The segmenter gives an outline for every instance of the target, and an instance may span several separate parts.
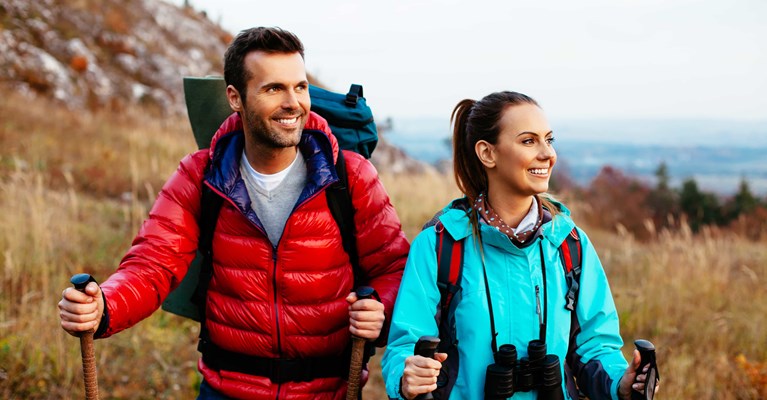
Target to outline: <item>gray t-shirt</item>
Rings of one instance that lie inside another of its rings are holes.
[[[273,175],[260,174],[251,167],[243,151],[240,162],[240,171],[247,189],[248,194],[251,200],[251,207],[261,222],[271,243],[276,247],[280,239],[287,220],[306,184],[307,178],[307,173],[305,161],[300,151],[297,152],[296,160],[287,168]],[[281,179],[274,180],[275,175],[281,175]]]

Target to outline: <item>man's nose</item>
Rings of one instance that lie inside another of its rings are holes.
[[[295,109],[299,107],[300,103],[298,97],[298,96],[295,92],[288,90],[289,91],[285,91],[285,97],[284,95],[282,107],[288,109]]]

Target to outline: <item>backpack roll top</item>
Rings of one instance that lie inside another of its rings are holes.
[[[352,84],[348,92],[344,94],[330,91],[310,84],[311,110],[326,119],[341,148],[359,153],[369,160],[378,142],[378,133],[372,111],[363,95],[363,87],[358,84]],[[223,121],[233,113],[226,98],[226,84],[222,76],[207,76],[205,77],[183,77],[183,83],[186,105],[195,140],[200,149],[208,148],[215,133]]]
[[[363,89],[361,85],[352,84],[348,93],[344,94],[335,93],[310,84],[309,89],[312,103],[311,110],[317,113],[327,120],[333,134],[337,140],[341,149],[351,150],[363,155],[366,159],[370,157],[378,142],[378,134],[371,108],[367,105],[366,100],[363,96]]]

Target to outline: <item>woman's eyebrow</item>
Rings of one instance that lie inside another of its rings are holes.
[[[529,131],[524,131],[522,132],[517,134],[517,136],[520,136],[526,134],[531,134],[537,136],[539,136],[539,134],[535,132]],[[549,135],[553,133],[553,131],[549,131],[543,135],[544,137]]]

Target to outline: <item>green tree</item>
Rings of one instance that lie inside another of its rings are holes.
[[[655,172],[655,175],[657,179],[657,183],[656,190],[659,191],[667,191],[670,189],[669,184],[669,177],[668,168],[665,162],[661,162]]]
[[[670,225],[671,217],[677,215],[679,211],[678,197],[676,193],[670,188],[669,181],[670,180],[667,166],[665,162],[661,162],[655,172],[657,182],[656,186],[648,195],[646,204],[651,211],[653,222],[657,228],[664,227]]]
[[[742,177],[739,187],[739,189],[733,199],[733,203],[732,214],[733,218],[737,218],[738,215],[751,213],[759,204],[758,199],[754,196],[746,179]]]
[[[679,197],[680,210],[687,215],[690,226],[693,231],[697,232],[702,226],[712,224],[719,224],[723,222],[721,208],[718,200],[716,196],[710,193],[700,191],[695,180],[690,178],[683,182]]]

